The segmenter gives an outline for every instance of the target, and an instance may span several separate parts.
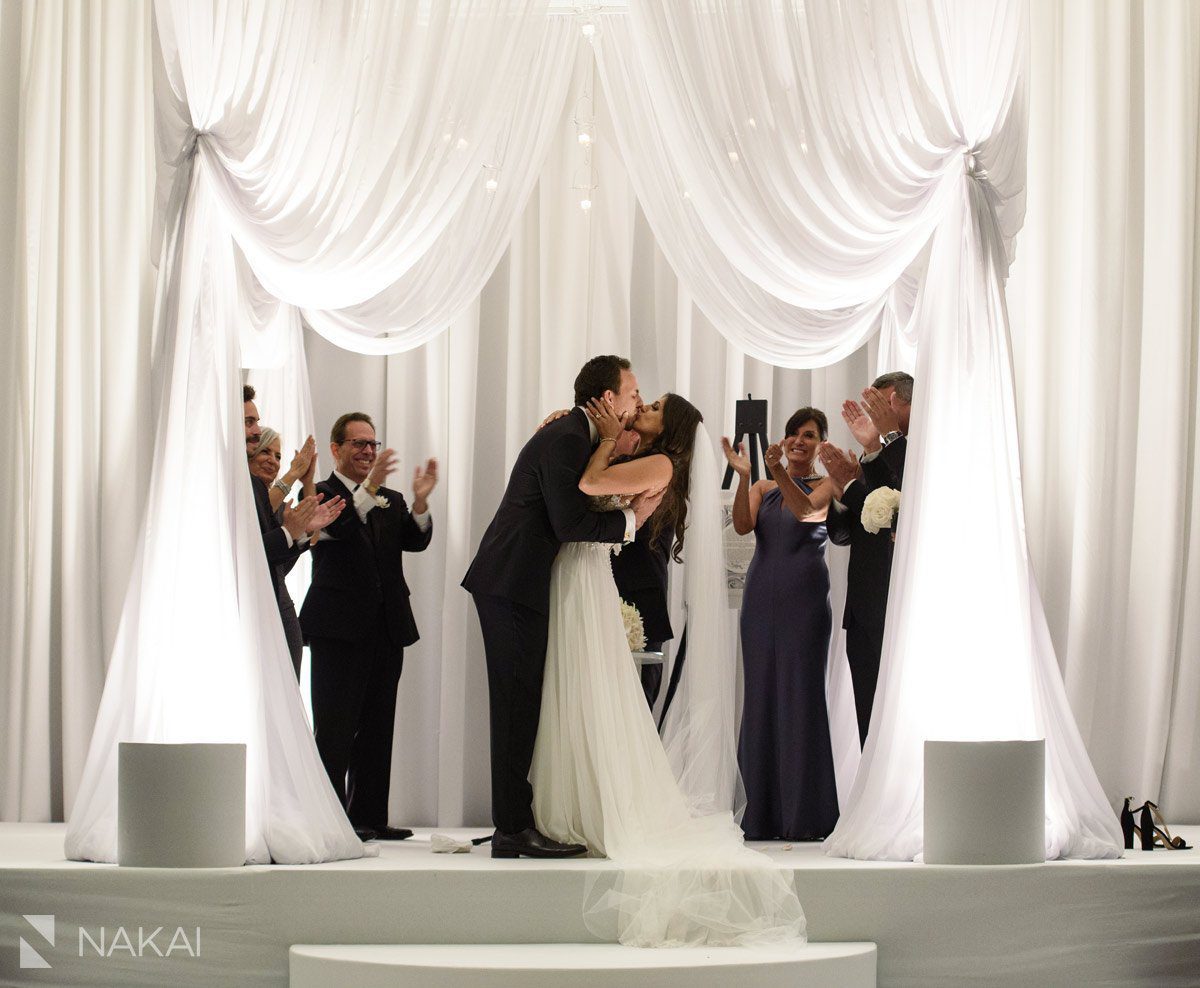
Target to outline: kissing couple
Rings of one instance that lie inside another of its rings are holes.
[[[738,797],[733,640],[716,631],[729,618],[723,583],[716,458],[700,412],[682,396],[669,393],[646,406],[629,360],[608,354],[590,359],[575,378],[574,408],[537,431],[518,454],[505,493],[462,584],[474,598],[484,640],[490,692],[493,857],[565,858],[586,853],[611,859],[620,869],[590,883],[584,920],[600,937],[643,946],[741,943],[803,938],[804,919],[788,873],[746,846],[732,810]],[[672,555],[680,562],[686,534],[689,547],[685,583],[692,642],[688,671],[660,740],[627,641],[609,558],[645,523],[673,536]],[[614,446],[627,428],[638,432],[640,453],[630,459],[614,457]]]

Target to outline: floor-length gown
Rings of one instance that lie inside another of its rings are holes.
[[[530,775],[537,828],[558,840],[585,843],[593,856],[608,856],[618,869],[595,879],[584,915],[593,931],[633,945],[734,944],[803,938],[805,921],[788,872],[747,846],[730,812],[693,817],[676,782],[644,698],[637,671],[627,643],[606,543],[568,543],[561,548],[552,571],[548,645],[540,722]]]
[[[821,840],[833,830],[838,818],[838,803],[825,686],[831,623],[828,570],[825,559],[826,527],[824,521],[802,522],[784,505],[778,487],[764,493],[755,524],[756,550],[747,573],[741,616],[744,699],[738,758],[748,801],[741,825],[748,839]]]

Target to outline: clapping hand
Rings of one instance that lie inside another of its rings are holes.
[[[423,514],[427,509],[427,498],[437,484],[438,476],[438,466],[436,458],[429,458],[423,469],[419,466],[414,469],[412,486],[414,497],[412,510],[414,514]]]
[[[786,466],[783,465],[785,460],[782,445],[779,443],[773,443],[769,445],[764,453],[764,460],[768,471],[775,475],[781,472],[786,472]]]
[[[618,415],[610,403],[600,398],[594,398],[589,400],[587,407],[588,414],[596,425],[601,439],[611,439],[615,441],[620,434],[625,430],[627,417],[623,415]]]
[[[291,501],[285,501],[282,507],[282,525],[294,542],[302,538],[305,534],[319,505],[320,496],[302,499],[294,508]]]
[[[862,393],[863,400],[866,407],[866,411],[876,429],[881,436],[899,430],[899,418],[888,397],[874,387],[867,387]]]
[[[315,462],[316,448],[314,437],[310,435],[299,450],[294,451],[294,455],[288,470],[283,479],[289,486],[297,480],[303,479],[311,473]]]
[[[336,496],[328,501],[324,501],[324,495],[319,493],[312,497],[303,499],[302,505],[313,501],[316,505],[305,529],[313,538],[314,543],[317,533],[335,520],[345,508],[347,502],[340,496]]]
[[[853,436],[865,450],[869,452],[879,447],[880,433],[870,417],[856,401],[847,400],[843,403],[842,416]]]
[[[388,476],[397,469],[399,461],[394,449],[386,448],[379,453],[373,464],[366,480],[366,485],[369,492],[373,493],[378,487],[383,486]]]
[[[739,443],[735,451],[728,437],[723,436],[721,442],[722,450],[730,467],[742,478],[749,478],[751,474],[751,464],[745,453],[745,443]]]
[[[850,453],[828,442],[822,442],[818,448],[818,455],[830,478],[839,497],[848,484],[859,476],[860,468],[859,461]]]

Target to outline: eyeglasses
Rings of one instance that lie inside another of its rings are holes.
[[[370,450],[374,452],[378,452],[382,445],[381,441],[365,439],[351,439],[344,440],[339,444],[347,444],[351,445],[358,451]]]

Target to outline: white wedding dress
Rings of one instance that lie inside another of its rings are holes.
[[[592,856],[607,857],[619,868],[595,873],[588,891],[584,920],[595,935],[637,946],[727,945],[803,939],[806,923],[788,871],[744,844],[742,832],[729,811],[694,816],[679,786],[653,721],[627,641],[610,562],[611,545],[598,543],[567,543],[560,550],[552,570],[548,645],[540,720],[530,775],[537,827],[556,840],[586,844]]]

